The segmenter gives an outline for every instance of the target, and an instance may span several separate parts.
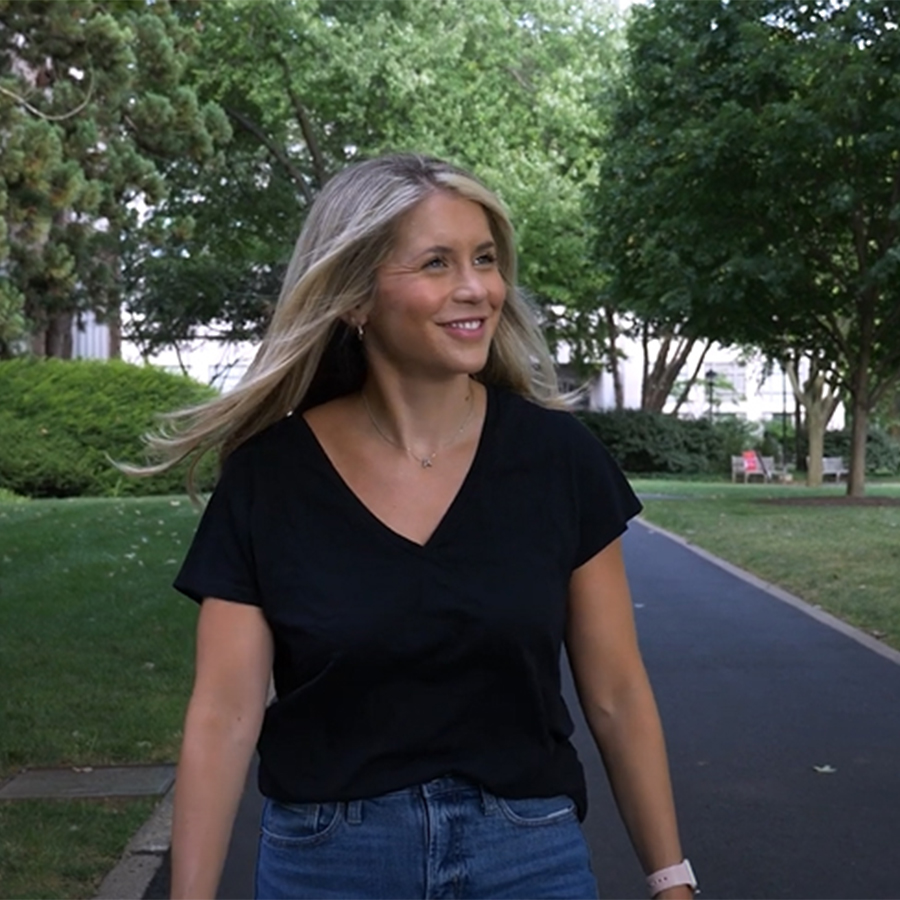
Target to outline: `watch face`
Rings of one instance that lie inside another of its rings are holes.
[[[688,885],[696,890],[697,886],[697,881],[691,865],[689,861],[685,859],[682,864],[685,871],[685,875],[689,878]]]

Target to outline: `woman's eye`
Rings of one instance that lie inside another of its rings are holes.
[[[476,258],[476,264],[483,266],[490,266],[497,263],[497,256],[492,253],[485,253]]]
[[[443,259],[439,257],[435,257],[427,261],[424,266],[425,269],[437,269],[442,268],[446,265]]]

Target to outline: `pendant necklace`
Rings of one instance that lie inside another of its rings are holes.
[[[420,464],[421,468],[426,469],[433,467],[433,462],[439,451],[445,449],[455,443],[471,418],[474,408],[473,395],[470,389],[467,397],[468,409],[462,422],[453,437],[428,456],[420,457],[410,448],[395,441],[382,430],[374,416],[364,392],[360,392],[363,403],[370,420],[378,434],[388,443],[397,448],[405,451],[409,456]]]

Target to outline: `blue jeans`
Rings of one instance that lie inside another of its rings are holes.
[[[263,814],[256,877],[257,898],[333,898],[341,900],[427,898],[564,898],[578,900],[598,897],[587,849],[571,798],[499,799],[471,782],[447,777],[369,799],[349,802],[285,804],[267,799]]]

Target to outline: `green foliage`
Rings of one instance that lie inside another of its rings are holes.
[[[119,362],[16,359],[0,363],[0,487],[30,497],[139,495],[182,492],[185,474],[181,469],[150,478],[128,477],[110,462],[144,463],[142,436],[155,427],[157,414],[203,401],[214,395],[213,390],[183,377],[149,367],[141,367]],[[200,485],[208,488],[213,473],[209,462],[201,472]]]
[[[618,463],[629,473],[640,474],[652,473],[689,475],[706,474],[725,474],[730,468],[730,456],[738,454],[749,444],[748,426],[740,420],[730,419],[711,423],[706,419],[682,419],[655,412],[627,409],[602,412],[580,412],[577,417],[602,440]]]
[[[6,277],[0,275],[0,359],[10,358],[21,343],[26,334],[26,326],[24,312],[24,297]],[[0,238],[0,262],[2,262],[2,247],[5,242]]]
[[[711,339],[756,344],[774,355],[805,354],[836,373],[852,408],[852,419],[865,433],[865,416],[900,377],[900,235],[897,212],[900,142],[900,5],[862,0],[710,0],[704,3],[671,0],[635,8],[628,36],[628,73],[609,129],[596,199],[600,254],[610,275],[610,291],[617,301],[648,319],[686,327]]]
[[[0,258],[4,283],[0,285],[0,354],[10,355],[9,322],[16,330],[21,309],[8,311],[2,298],[20,298],[32,329],[39,338],[42,355],[68,355],[72,314],[85,310],[114,318],[121,299],[121,245],[124,235],[140,228],[140,207],[155,204],[164,196],[164,161],[176,157],[202,165],[229,134],[228,122],[214,105],[201,103],[182,79],[195,41],[195,31],[181,23],[168,0],[108,3],[80,0],[55,3],[25,1],[0,3],[0,214],[3,236]]]
[[[763,432],[760,445],[756,448],[764,455],[778,457],[783,453],[785,458],[792,461],[795,457],[796,433],[794,426],[793,416],[789,414],[786,422],[783,423],[781,417],[773,418],[763,423]]]
[[[614,75],[617,38],[612,4],[582,0],[443,0],[439,3],[402,0],[267,2],[221,1],[179,8],[179,15],[196,27],[199,44],[189,68],[201,99],[226,111],[235,133],[226,153],[209,166],[182,159],[168,168],[169,197],[154,209],[154,220],[168,236],[130,247],[129,303],[137,318],[133,336],[145,347],[161,346],[212,328],[229,337],[244,338],[263,327],[277,295],[279,280],[308,207],[327,178],[353,160],[389,151],[414,150],[442,156],[474,169],[505,198],[517,226],[524,282],[546,311],[553,340],[567,340],[579,354],[596,355],[596,337],[604,328],[594,309],[601,282],[590,260],[591,226],[582,212],[583,185],[597,180],[596,144],[603,127],[603,97]]]

